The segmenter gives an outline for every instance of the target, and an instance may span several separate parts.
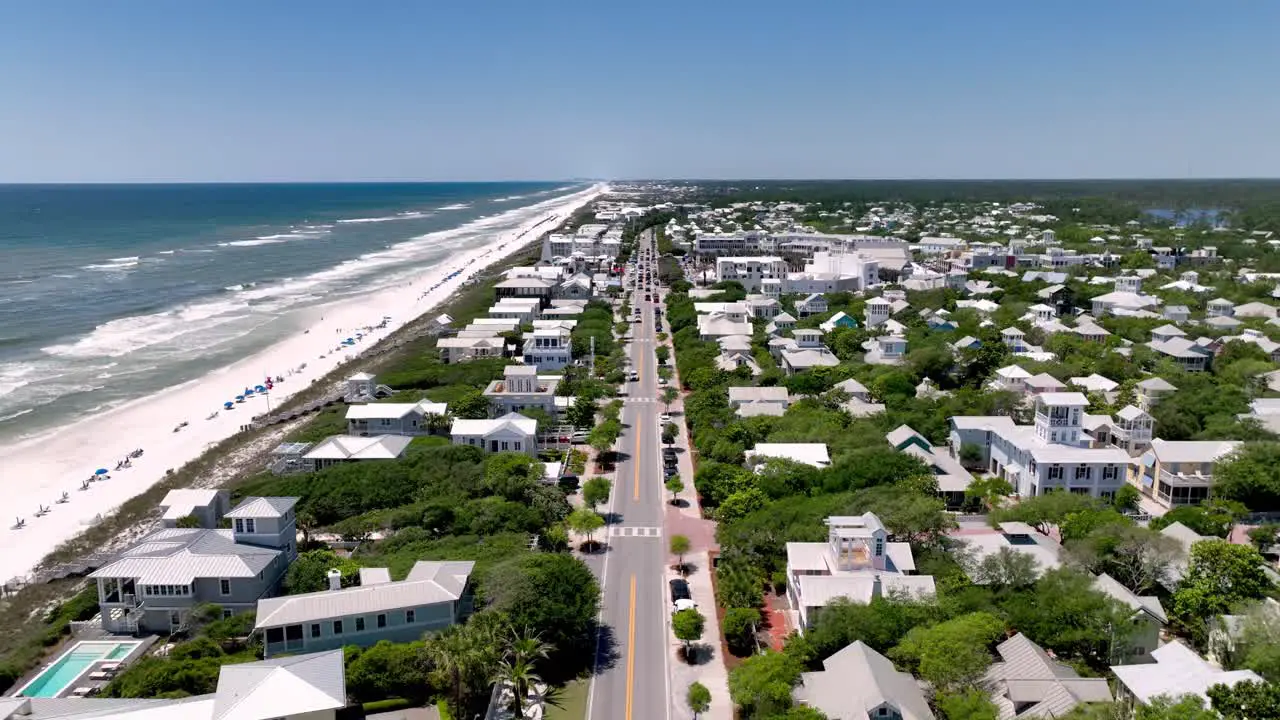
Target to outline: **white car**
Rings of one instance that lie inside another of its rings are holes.
[[[666,413],[662,413],[659,418],[661,423],[665,424],[671,422],[672,419],[670,415]]]

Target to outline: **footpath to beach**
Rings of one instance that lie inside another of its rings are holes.
[[[587,190],[533,206],[537,214],[482,246],[464,251],[406,283],[358,299],[315,307],[306,312],[305,328],[256,354],[190,382],[169,388],[46,435],[0,449],[3,460],[2,485],[6,517],[0,517],[0,582],[26,578],[47,554],[108,515],[214,445],[234,435],[255,416],[264,415],[315,382],[401,328],[434,309],[479,272],[520,249],[608,189],[599,184]],[[284,378],[264,395],[256,392],[235,404],[234,397],[268,378]],[[140,447],[144,454],[130,460],[130,466],[116,471],[116,464]],[[341,344],[358,333],[362,336],[352,345]],[[107,472],[86,483],[101,468]],[[234,402],[231,410],[223,409],[226,401]]]

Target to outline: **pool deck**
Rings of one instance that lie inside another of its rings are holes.
[[[96,672],[104,663],[116,663],[121,670],[145,655],[159,638],[155,636],[137,637],[125,635],[112,635],[96,633],[89,633],[79,636],[70,636],[47,655],[39,666],[18,679],[9,691],[11,695],[24,688],[80,643],[139,643],[127,656],[113,660],[101,659],[93,663],[71,681],[67,683],[55,697],[63,698],[72,696],[72,692],[78,687],[92,687],[98,692],[110,682],[110,678],[97,680],[89,680],[90,673]]]

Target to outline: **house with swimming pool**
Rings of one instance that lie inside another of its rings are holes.
[[[473,561],[417,561],[404,580],[392,581],[387,568],[362,568],[359,586],[343,588],[338,570],[329,571],[329,590],[263,599],[258,602],[255,631],[263,636],[264,657],[270,657],[284,653],[313,652],[353,645],[369,647],[382,640],[409,642],[421,638],[424,633],[441,630],[463,621],[472,610],[474,590],[469,579],[474,567]]]
[[[184,528],[165,527],[148,535],[88,577],[97,584],[103,631],[114,634],[173,633],[186,628],[192,608],[207,602],[221,606],[225,616],[254,609],[259,599],[275,592],[290,563],[297,557],[295,497],[250,497],[223,516],[218,507],[192,507],[185,513],[207,527]],[[210,495],[210,502],[217,502],[218,495]]]

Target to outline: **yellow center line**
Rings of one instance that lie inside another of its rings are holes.
[[[629,625],[627,647],[628,647],[626,677],[625,710],[625,720],[631,720],[632,716],[635,643],[635,632],[636,628],[635,617],[636,595],[636,577],[633,573],[630,584],[629,617]]]

